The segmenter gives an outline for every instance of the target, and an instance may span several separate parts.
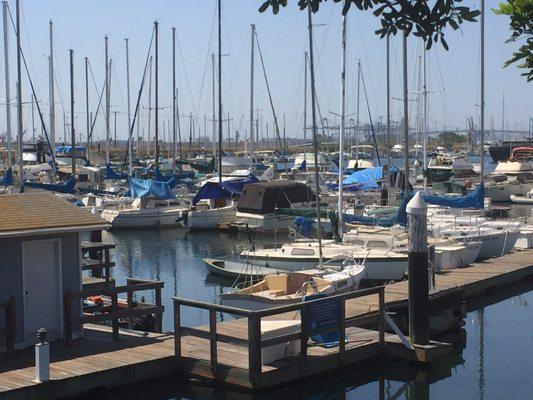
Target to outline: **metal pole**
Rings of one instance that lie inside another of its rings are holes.
[[[154,21],[155,33],[155,166],[156,170],[159,169],[159,100],[158,96],[159,92],[159,86],[158,67],[159,63],[158,58],[158,21]]]
[[[22,83],[21,77],[22,73],[21,58],[21,46],[20,15],[20,1],[16,0],[16,20],[17,42],[17,94],[18,116],[18,154],[19,176],[20,193],[24,191],[24,180],[23,161],[22,157],[23,151],[23,126],[22,103]]]
[[[48,67],[49,71],[49,78],[50,115],[50,139],[52,148],[50,150],[52,153],[52,158],[55,163],[56,155],[56,115],[55,94],[55,90],[54,59],[54,25],[50,19],[49,25],[50,37],[50,57],[48,61],[49,65]],[[54,165],[52,169],[52,183],[54,183],[56,179],[56,165]]]
[[[133,174],[133,136],[131,130],[132,129],[131,122],[131,110],[130,87],[130,81],[129,58],[129,39],[127,38],[125,39],[126,55],[126,67],[127,89],[127,101],[128,123],[128,136],[127,140],[128,146],[129,170],[129,175],[132,176]]]
[[[177,95],[176,82],[176,49],[175,45],[176,41],[176,30],[174,26],[172,29],[172,65],[173,71],[172,75],[173,79],[173,114],[172,121],[173,143],[173,155],[172,170],[174,174],[176,171],[177,145],[176,140],[177,140],[176,133],[177,122],[176,119],[176,99]]]
[[[32,140],[35,144],[35,127],[34,112],[34,108],[35,98],[32,92],[31,97],[31,111],[32,129]]]
[[[315,159],[315,173],[314,171],[315,179],[316,202],[317,222],[317,235],[319,251],[319,267],[321,267],[323,255],[322,248],[320,214],[320,194],[318,165],[318,141],[317,134],[316,115],[315,86],[314,63],[313,41],[312,26],[312,13],[310,4],[307,5],[308,11],[308,37],[309,43],[310,65],[311,93],[312,124],[314,157]]]
[[[484,71],[485,67],[484,66],[485,59],[484,42],[485,8],[485,0],[481,0],[480,31],[481,29],[480,52],[480,61],[481,65],[480,72],[480,137],[479,151],[480,159],[480,184],[484,184],[484,174],[485,170],[484,157],[484,109],[485,105],[484,101],[485,93]]]
[[[114,116],[114,147],[116,150],[117,146],[117,113],[119,112],[115,111],[113,112]]]
[[[179,145],[179,149],[180,159],[183,159],[182,148],[181,128],[180,127],[179,108],[178,96],[179,94],[177,87],[175,92],[176,100],[176,113],[175,113],[177,121],[177,126]]]
[[[409,188],[409,154],[408,131],[408,91],[407,68],[407,34],[405,31],[402,36],[403,60],[403,100],[404,122],[403,126],[404,148],[404,163],[405,187],[404,189],[407,194]]]
[[[342,44],[341,67],[341,84],[340,115],[339,138],[339,160],[338,183],[338,233],[340,238],[342,239],[343,231],[343,174],[344,152],[345,119],[345,83],[346,61],[346,16],[342,15]]]
[[[426,75],[427,71],[426,66],[426,50],[424,47],[423,54],[423,120],[422,124],[423,140],[423,174],[424,190],[427,190],[427,128],[427,90]]]
[[[254,39],[255,31],[255,25],[251,23],[251,47],[250,78],[250,113],[249,144],[250,166],[251,168],[253,164],[254,142],[254,117],[253,105],[254,74],[254,53],[255,43]]]
[[[70,59],[70,94],[71,100],[70,98],[71,114],[71,148],[72,146],[71,155],[71,160],[72,164],[71,169],[71,175],[75,180],[76,172],[76,140],[75,136],[74,115],[74,54],[74,50],[70,49],[69,51]]]
[[[151,135],[151,125],[152,97],[152,56],[150,57],[149,66],[149,91],[148,98],[149,96],[148,103],[148,123],[147,130],[148,128],[147,149],[147,159],[150,155],[150,142],[152,138]]]
[[[105,82],[106,104],[105,120],[106,128],[106,142],[105,146],[106,156],[106,164],[110,163],[109,147],[110,133],[110,93],[109,70],[109,66],[108,43],[108,38],[109,37],[105,36],[105,75],[106,73]]]
[[[222,182],[222,139],[223,141],[222,122],[223,117],[222,114],[222,86],[221,82],[222,80],[221,59],[222,55],[221,53],[222,49],[221,28],[221,0],[218,0],[218,125],[219,147],[219,158],[218,162],[219,170],[219,182]]]
[[[361,64],[359,59],[358,62],[358,66],[357,70],[358,72],[357,77],[358,75],[357,82],[357,91],[356,114],[356,130],[355,134],[356,146],[356,161],[358,164],[359,156],[359,130],[360,118],[359,120],[360,112],[360,93],[361,71]]]
[[[10,80],[9,65],[9,40],[8,31],[9,33],[8,24],[8,11],[7,9],[8,5],[7,1],[3,1],[3,24],[4,46],[5,75],[5,82],[6,104],[6,130],[7,138],[8,160],[8,168],[12,168],[12,141],[11,118]]]
[[[306,142],[307,138],[306,132],[307,124],[307,68],[308,70],[307,61],[307,56],[308,58],[307,52],[304,52],[304,100],[303,121],[303,134],[304,142]]]
[[[391,141],[390,106],[390,38],[387,34],[386,41],[386,86],[387,98],[386,102],[387,114],[387,160],[388,170],[390,174],[391,162],[390,152],[391,146]]]

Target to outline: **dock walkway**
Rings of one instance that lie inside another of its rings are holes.
[[[250,362],[257,363],[256,351],[248,349],[261,349],[261,343],[242,345],[248,338],[250,323],[246,324],[246,318],[221,323],[215,318],[215,333],[207,326],[184,329],[180,332],[180,358],[175,353],[176,335],[171,333],[140,335],[122,330],[119,343],[113,342],[111,328],[95,325],[85,325],[85,338],[74,340],[69,349],[62,343],[51,344],[51,381],[42,383],[34,382],[35,373],[33,347],[0,355],[0,399],[51,399],[79,394],[98,387],[122,385],[166,375],[185,374],[198,378],[213,379],[243,388],[260,388],[284,383],[383,355],[417,359],[428,354],[435,358],[447,350],[447,346],[437,343],[428,346],[428,352],[413,352],[404,347],[397,335],[384,333],[380,343],[380,329],[375,330],[380,318],[378,293],[345,300],[346,343],[342,355],[338,347],[328,348],[310,345],[306,348],[305,363],[298,362],[298,357],[262,364],[259,355],[260,379],[253,385],[250,375]],[[533,280],[533,250],[517,251],[505,256],[436,275],[435,288],[430,294],[432,312],[456,303],[470,309],[490,304],[490,296],[506,293],[509,289],[531,284]],[[407,304],[407,282],[399,282],[385,286],[384,295],[387,310],[401,315]],[[284,314],[284,318],[296,318],[293,312]],[[215,343],[215,359],[213,363],[213,338]],[[273,338],[267,344],[272,346],[277,338]],[[442,301],[446,296],[454,298],[451,304],[449,299]]]

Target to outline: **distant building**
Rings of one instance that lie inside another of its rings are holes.
[[[68,292],[79,292],[82,288],[80,233],[105,229],[109,226],[106,221],[84,209],[75,206],[64,199],[51,193],[39,192],[0,195],[0,293],[0,304],[8,303],[10,298],[14,298],[15,310],[15,319],[14,341],[16,349],[34,344],[37,340],[36,333],[39,328],[46,328],[48,332],[48,340],[53,341],[63,338],[64,330],[64,317],[63,304],[64,294]],[[5,326],[4,316],[0,313],[0,330]],[[74,326],[74,335],[80,335],[80,326]],[[5,348],[3,339],[0,343],[0,349]],[[81,313],[81,304],[76,308]]]

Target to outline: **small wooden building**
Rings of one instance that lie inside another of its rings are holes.
[[[64,333],[64,323],[63,300],[65,292],[80,292],[82,285],[80,232],[108,229],[107,222],[87,210],[75,206],[64,199],[48,192],[39,191],[30,193],[0,195],[0,305],[10,303],[15,312],[0,315],[0,330],[10,325],[15,327],[9,335],[16,349],[34,344],[37,340],[36,331],[40,328],[47,328],[49,341],[61,339]],[[80,327],[74,327],[74,335],[80,334]],[[0,349],[5,349],[4,340],[0,339]],[[81,303],[79,309],[81,315]]]

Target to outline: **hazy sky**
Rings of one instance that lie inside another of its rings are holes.
[[[180,113],[196,115],[203,133],[205,114],[210,118],[212,104],[210,55],[216,48],[215,0],[106,0],[22,0],[22,44],[48,124],[48,20],[53,19],[56,51],[56,71],[60,96],[56,96],[57,128],[59,138],[63,135],[63,109],[70,113],[69,92],[68,49],[75,49],[76,129],[85,137],[84,58],[88,56],[99,92],[104,81],[104,35],[109,34],[110,55],[113,60],[112,77],[112,110],[117,112],[118,137],[126,138],[126,83],[124,38],[129,37],[132,111],[135,106],[154,20],[160,21],[159,103],[162,108],[172,106],[172,54],[171,27],[176,27],[178,37],[177,62]],[[223,94],[224,114],[229,112],[233,129],[248,130],[250,78],[250,24],[255,23],[280,124],[286,113],[287,136],[302,136],[303,113],[304,53],[308,48],[306,13],[299,11],[296,0],[289,0],[289,5],[276,16],[269,12],[260,15],[257,10],[261,0],[223,0],[223,53],[230,54],[223,58]],[[437,47],[428,53],[428,89],[434,92],[429,95],[429,125],[431,129],[465,127],[467,117],[478,118],[479,90],[479,24],[466,23],[459,31],[446,32],[450,51]],[[492,114],[496,129],[501,128],[502,96],[505,91],[505,116],[507,128],[527,130],[529,117],[533,117],[533,85],[527,83],[515,67],[501,68],[515,47],[504,43],[508,33],[508,18],[494,15],[490,10],[498,1],[488,0],[486,23],[486,125],[488,130]],[[385,116],[385,40],[380,40],[374,33],[380,22],[369,13],[360,11],[353,7],[348,18],[347,114],[356,113],[357,58],[361,61],[373,121]],[[314,17],[317,93],[322,116],[335,119],[329,112],[339,113],[341,6],[327,1]],[[264,124],[268,122],[272,137],[272,118],[258,54],[256,49],[255,103]],[[392,96],[401,98],[401,40],[400,36],[392,38]],[[418,90],[421,40],[409,39],[409,88]],[[10,52],[11,98],[15,97],[16,64],[14,34],[11,28]],[[147,131],[148,84],[142,98],[140,133]],[[95,112],[98,99],[97,89],[90,79],[90,109]],[[160,133],[164,123],[171,118],[171,107],[160,111]],[[359,116],[362,122],[369,121],[363,94]],[[28,104],[24,109],[24,123],[31,128],[31,110]],[[393,99],[393,119],[398,119],[401,108],[400,102]],[[99,115],[97,136],[104,137],[103,114]],[[188,118],[182,117],[180,122],[184,137],[188,136]],[[24,74],[23,99],[29,101],[29,86]],[[410,120],[415,123],[418,104],[412,101]],[[0,126],[5,130],[5,112],[0,111]],[[477,8],[480,2],[465,0],[465,4]],[[0,96],[5,99],[3,72]],[[211,124],[208,120],[207,134],[211,136]],[[14,16],[15,2],[9,1]],[[13,130],[16,121],[13,108]]]

